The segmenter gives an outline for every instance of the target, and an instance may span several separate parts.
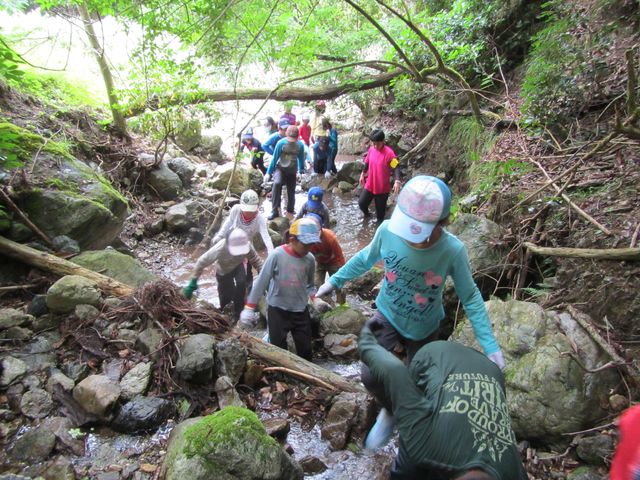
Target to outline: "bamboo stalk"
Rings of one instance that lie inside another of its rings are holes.
[[[524,242],[524,246],[529,249],[534,253],[542,255],[551,256],[575,258],[588,258],[602,260],[636,261],[640,260],[640,248],[601,249],[590,249],[563,247],[544,247],[538,246],[530,242]]]

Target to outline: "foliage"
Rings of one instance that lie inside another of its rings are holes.
[[[0,120],[0,167],[8,170],[20,167],[26,162],[30,161],[32,154],[40,150],[63,156],[70,159],[72,158],[69,149],[69,145],[63,142],[58,142],[50,140],[46,140],[41,136],[8,122]]]
[[[1,35],[0,38],[0,76],[6,80],[4,81],[19,82],[25,74],[20,68],[19,65],[24,63],[23,61],[9,45],[5,41]]]
[[[512,178],[515,179],[531,171],[533,167],[528,163],[511,158],[505,161],[479,161],[472,164],[469,171],[469,175],[471,183],[471,189],[473,193],[485,198],[490,196],[499,189]]]
[[[482,156],[493,144],[496,138],[493,129],[484,126],[480,124],[473,118],[459,118],[452,122],[449,132],[449,141],[461,149],[469,165],[480,160]]]

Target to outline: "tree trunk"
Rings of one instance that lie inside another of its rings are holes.
[[[339,375],[305,360],[287,351],[248,335],[245,331],[234,328],[220,336],[238,338],[252,356],[269,364],[284,367],[317,378],[339,390],[351,392],[364,392],[364,388],[355,382],[350,381]],[[35,267],[60,275],[80,275],[96,283],[99,288],[112,295],[119,296],[130,296],[133,292],[133,288],[101,274],[92,271],[55,256],[12,241],[0,236],[0,253]]]
[[[128,138],[127,127],[125,118],[119,109],[119,104],[117,96],[115,92],[115,86],[110,69],[105,57],[104,48],[101,46],[93,26],[92,20],[85,4],[81,3],[78,7],[83,23],[83,27],[87,36],[93,52],[102,74],[106,89],[115,127],[118,133],[123,137]]]

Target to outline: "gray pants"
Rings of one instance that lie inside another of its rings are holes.
[[[289,173],[277,167],[273,175],[272,196],[272,208],[274,212],[280,213],[282,188],[284,184],[287,189],[287,212],[294,213],[295,202],[296,172]]]

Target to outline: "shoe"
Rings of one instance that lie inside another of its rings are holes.
[[[290,221],[293,221],[295,217],[295,216],[293,212],[288,212],[287,211],[286,216]]]
[[[280,216],[278,211],[272,211],[270,215],[266,218],[269,220],[272,220]]]
[[[395,427],[395,419],[391,413],[383,407],[378,415],[375,423],[366,438],[364,446],[366,449],[373,450],[383,447],[389,442],[393,434]]]

